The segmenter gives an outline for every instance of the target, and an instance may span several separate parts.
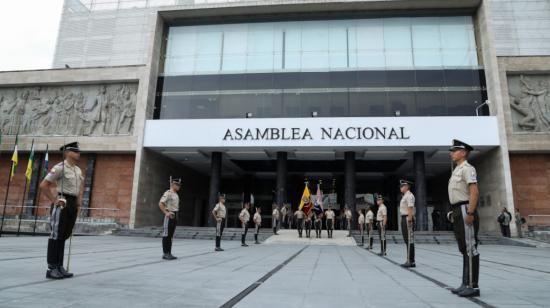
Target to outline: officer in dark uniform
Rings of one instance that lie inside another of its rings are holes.
[[[453,140],[453,144],[450,148],[450,155],[456,166],[452,173],[448,186],[448,190],[452,211],[451,217],[452,217],[454,233],[458,243],[459,250],[463,257],[463,274],[462,283],[460,287],[451,290],[453,294],[457,294],[462,297],[475,297],[480,296],[480,292],[478,284],[479,276],[479,254],[477,250],[478,241],[479,219],[477,209],[477,205],[479,194],[476,169],[468,163],[467,159],[473,147],[459,140]]]
[[[162,239],[163,253],[162,258],[166,260],[173,260],[178,258],[171,254],[172,248],[172,241],[177,223],[177,214],[179,210],[179,199],[178,192],[181,186],[181,179],[171,179],[170,184],[170,189],[163,194],[159,202],[159,208],[164,214]]]
[[[46,273],[46,278],[53,279],[71,278],[74,274],[67,272],[63,265],[65,241],[71,236],[78,214],[78,208],[81,204],[80,195],[83,178],[81,169],[76,165],[80,157],[80,150],[78,142],[72,142],[61,147],[59,150],[63,152],[64,160],[54,166],[41,183],[40,188],[46,197],[52,204],[52,208],[50,220],[51,231],[48,242],[47,257],[48,269]],[[51,192],[55,187],[56,193]]]

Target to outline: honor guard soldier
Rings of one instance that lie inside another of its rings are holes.
[[[170,184],[170,189],[163,194],[159,202],[159,207],[164,215],[162,240],[163,254],[163,259],[168,260],[173,260],[178,258],[171,254],[173,236],[177,225],[177,214],[179,210],[179,199],[178,192],[181,186],[181,179],[171,179]]]
[[[297,231],[298,231],[299,238],[302,238],[302,235],[304,226],[304,222],[305,214],[302,209],[298,209],[294,214],[294,215],[296,218]]]
[[[448,192],[452,210],[451,218],[452,218],[454,231],[458,244],[459,250],[463,257],[463,272],[462,283],[460,287],[451,290],[453,294],[457,294],[462,297],[475,297],[480,296],[480,292],[478,284],[479,276],[479,254],[477,250],[478,241],[479,219],[477,208],[477,204],[479,196],[476,169],[468,163],[467,159],[473,147],[459,140],[453,140],[453,144],[450,149],[450,155],[456,166],[451,175],[448,186]]]
[[[380,194],[377,198],[378,209],[376,217],[378,230],[379,230],[379,236],[381,247],[381,251],[380,255],[382,256],[386,255],[386,236],[387,214],[387,209],[384,203],[384,199]]]
[[[280,215],[280,213],[278,205],[273,204],[272,221],[272,226],[274,235],[278,235],[277,230],[278,230],[278,226]]]
[[[369,207],[367,212],[365,216],[366,226],[367,235],[368,241],[368,245],[367,249],[371,250],[372,249],[373,241],[373,228],[374,214],[372,211],[371,207]]]
[[[361,238],[361,245],[359,246],[364,246],[364,240],[365,224],[365,220],[364,209],[361,209],[357,212],[359,213],[358,222]]]
[[[305,225],[306,237],[309,238],[311,238],[310,237],[312,226],[313,221],[312,223],[313,214],[311,210],[310,211],[306,216],[305,221]]]
[[[351,237],[351,227],[352,213],[350,209],[346,206],[345,209],[344,214],[346,222],[346,226],[347,226],[348,233],[347,237]]]
[[[244,205],[244,207],[241,211],[239,215],[239,219],[241,223],[242,232],[241,237],[241,246],[245,247],[249,247],[248,246],[245,241],[248,230],[248,223],[250,219],[250,212],[249,214],[250,203],[246,202]]]
[[[212,211],[213,216],[216,222],[216,243],[215,241],[216,246],[215,251],[224,251],[221,247],[221,240],[223,232],[225,226],[226,214],[225,199],[225,195],[221,194],[218,198],[218,202]]]
[[[333,211],[331,206],[329,206],[327,211],[325,213],[326,218],[326,222],[328,238],[332,238],[333,233],[334,229],[335,215],[334,211]]]
[[[316,212],[315,217],[315,224],[316,238],[321,238],[322,226],[322,218],[323,214],[321,213],[317,214]]]
[[[281,227],[285,229],[287,229],[287,220],[288,210],[286,204],[284,204],[280,211],[281,217]]]
[[[63,266],[65,241],[71,236],[78,214],[78,209],[81,203],[80,195],[83,178],[81,169],[76,165],[80,157],[80,151],[78,142],[72,142],[61,147],[60,149],[63,153],[64,160],[54,166],[41,183],[40,188],[46,197],[52,204],[52,208],[50,220],[51,231],[48,242],[47,253],[47,258],[48,268],[46,274],[46,278],[53,279],[71,278],[74,274],[68,272]],[[56,193],[51,192],[56,187]]]
[[[256,209],[256,213],[254,214],[253,219],[255,226],[255,231],[254,236],[255,240],[255,244],[260,244],[260,242],[258,240],[258,236],[261,225],[262,220],[261,215],[261,208],[257,207]]]
[[[401,217],[401,228],[404,241],[406,245],[407,259],[405,263],[400,266],[408,268],[415,267],[414,230],[415,208],[415,198],[411,191],[412,182],[404,180],[400,180],[400,190],[403,195],[401,199],[399,209]]]

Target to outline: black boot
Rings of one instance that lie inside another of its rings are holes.
[[[220,236],[216,236],[216,246],[215,251],[222,251],[224,250],[220,247],[221,245],[221,238]]]
[[[69,272],[65,269],[64,268],[63,266],[59,266],[58,269],[58,271],[62,274],[64,278],[70,278],[74,276],[74,274]]]
[[[460,297],[480,297],[480,292],[478,284],[479,274],[479,255],[472,257],[472,282],[469,281],[469,271],[466,271],[467,278],[466,281],[468,282],[465,288],[461,291],[457,293]],[[468,256],[466,254],[466,264],[469,264]]]
[[[461,285],[457,288],[451,289],[451,292],[454,294],[458,294],[467,288],[468,282],[469,280],[468,257],[467,255],[463,255],[463,268],[462,281]]]
[[[241,237],[241,242],[242,242],[241,246],[245,247],[249,247],[248,246],[245,242],[245,237],[244,233]]]
[[[255,244],[260,244],[260,242],[258,240],[258,234],[255,234],[254,236],[255,240]]]
[[[58,271],[60,270],[59,269],[56,265],[55,267],[48,268],[47,272],[46,273],[46,278],[51,279],[63,279],[64,277],[62,273]]]

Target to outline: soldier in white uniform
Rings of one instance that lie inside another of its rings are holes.
[[[260,244],[260,242],[258,240],[258,236],[261,225],[262,220],[261,215],[261,208],[257,207],[256,208],[256,212],[253,217],[254,225],[255,223],[255,231],[254,236],[255,240],[255,244]]]
[[[316,238],[321,238],[322,226],[322,220],[323,214],[322,212],[317,214],[315,214],[315,224]]]
[[[294,214],[294,215],[296,218],[296,224],[299,237],[300,238],[302,238],[302,235],[304,226],[304,222],[305,214],[302,209],[298,209]]]
[[[400,180],[400,190],[403,195],[401,199],[399,208],[401,219],[401,228],[404,241],[406,246],[407,258],[406,262],[401,265],[401,266],[406,268],[415,267],[415,258],[414,235],[415,213],[415,198],[411,191],[412,182],[404,180]]]
[[[335,222],[335,214],[330,205],[325,213],[326,219],[326,223],[328,238],[332,238]]]
[[[358,222],[361,239],[361,243],[360,246],[364,246],[364,242],[365,224],[365,220],[364,209],[361,209],[357,212],[359,213]]]
[[[308,214],[306,216],[305,221],[305,225],[306,237],[309,238],[310,238],[311,231],[313,222],[313,214],[311,209]]]
[[[463,258],[463,274],[462,283],[460,287],[450,290],[455,294],[457,294],[462,297],[475,297],[480,296],[480,292],[478,284],[479,276],[479,254],[477,250],[478,241],[479,219],[477,208],[479,194],[476,169],[468,163],[467,159],[473,147],[459,140],[453,140],[453,145],[450,149],[450,154],[452,159],[456,166],[452,173],[448,186],[448,192],[452,210],[452,215],[453,227],[458,246]]]
[[[175,230],[177,223],[177,214],[179,210],[179,199],[178,192],[181,186],[181,179],[172,179],[170,185],[170,189],[165,192],[162,196],[159,202],[159,209],[163,212],[164,216],[162,241],[163,253],[163,259],[168,260],[173,260],[178,258],[171,254],[172,244],[172,240]]]
[[[278,229],[278,225],[280,217],[280,215],[279,206],[274,204],[273,206],[272,219],[272,226],[274,235],[278,235],[277,231]]]
[[[369,207],[367,212],[365,216],[366,226],[367,235],[368,239],[368,244],[367,249],[371,250],[372,249],[373,241],[373,230],[374,214],[372,211],[371,207]]]
[[[52,208],[50,220],[51,231],[48,242],[47,255],[48,268],[46,274],[46,278],[51,279],[60,279],[73,277],[73,274],[68,272],[63,266],[65,241],[71,236],[78,214],[78,209],[81,204],[80,194],[83,180],[82,171],[76,164],[80,158],[80,151],[78,141],[64,145],[60,149],[63,153],[65,160],[55,165],[40,184],[40,189],[52,204]],[[56,193],[51,192],[55,187]]]
[[[286,204],[284,204],[280,211],[281,219],[281,227],[286,229],[287,228],[287,218],[288,210]]]
[[[384,199],[380,194],[377,198],[378,209],[376,217],[378,230],[379,230],[379,237],[381,245],[381,251],[380,255],[384,256],[387,252],[386,251],[386,236],[387,214],[387,209],[384,203]]]
[[[346,226],[347,226],[348,233],[347,237],[351,237],[351,227],[352,213],[350,209],[346,206],[345,209],[344,213],[346,222]]]
[[[215,251],[224,251],[221,247],[221,240],[223,232],[225,225],[226,214],[225,199],[225,194],[220,194],[218,198],[218,202],[212,211],[212,215],[213,215],[216,222],[216,234]]]
[[[242,232],[241,237],[241,246],[245,247],[249,247],[248,246],[245,241],[248,230],[248,223],[250,219],[250,212],[249,214],[250,203],[246,202],[245,204],[244,202],[244,207],[241,211],[239,215],[239,219],[241,223]]]

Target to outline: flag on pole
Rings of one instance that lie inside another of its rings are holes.
[[[322,190],[320,188],[320,184],[317,184],[317,189],[315,207],[315,212],[318,214],[324,211],[322,198],[323,198],[322,194]]]
[[[32,178],[32,175],[34,159],[34,138],[32,142],[31,150],[27,166],[25,176],[26,174],[27,183],[31,183],[30,182]]]
[[[49,145],[47,145],[46,152],[45,154],[43,167],[42,174],[42,178],[43,178],[47,175],[48,171],[49,158],[48,149]]]
[[[302,209],[306,215],[309,214],[310,210],[311,210],[312,206],[310,198],[310,192],[306,182],[305,186],[300,203],[299,209]]]
[[[12,165],[10,177],[12,180],[14,176],[15,175],[18,162],[18,148],[17,144],[18,140],[18,138],[16,135],[15,147],[14,145],[14,150],[11,161],[12,161]]]

